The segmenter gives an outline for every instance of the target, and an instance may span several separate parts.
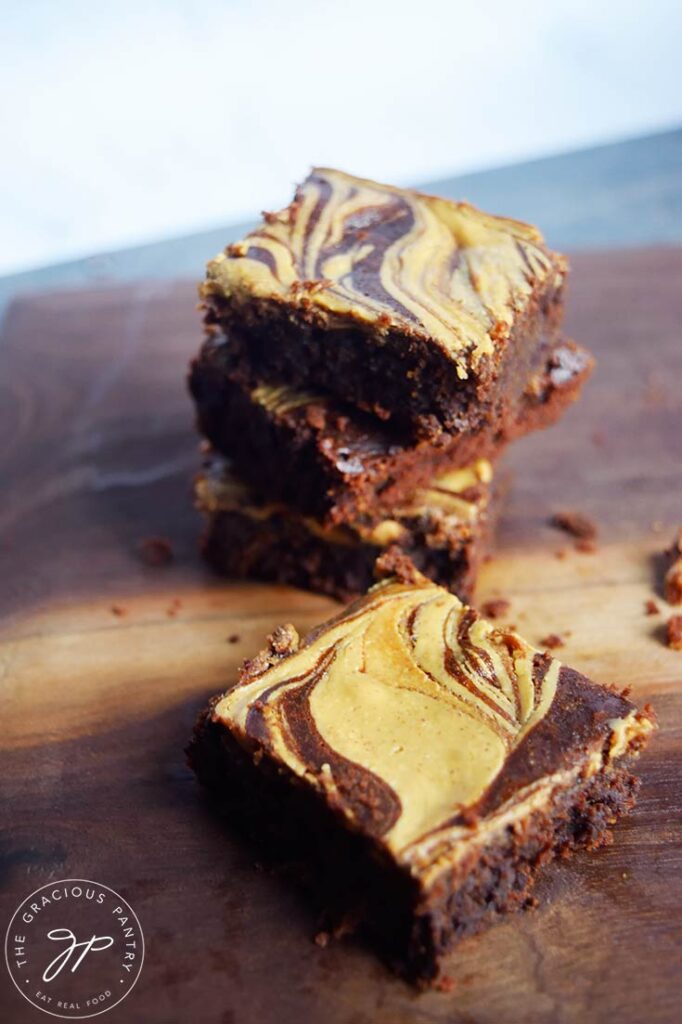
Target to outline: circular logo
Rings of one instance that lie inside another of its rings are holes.
[[[81,1019],[95,1016],[113,1008],[129,994],[139,977],[144,957],[144,939],[139,920],[127,901],[109,887],[93,881],[81,879],[65,879],[41,887],[24,900],[13,915],[6,933],[5,952],[7,967],[15,986],[32,1005],[53,1016],[71,1019]]]

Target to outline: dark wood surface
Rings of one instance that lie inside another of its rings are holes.
[[[173,282],[21,298],[9,310],[0,344],[0,494],[0,674],[3,704],[0,921],[7,922],[19,901],[48,880],[78,876],[96,879],[126,896],[142,920],[147,952],[141,978],[133,992],[105,1020],[221,1024],[397,1024],[407,1022],[567,1024],[669,1022],[680,1020],[682,913],[682,656],[661,643],[662,625],[670,611],[657,595],[662,615],[645,616],[644,601],[655,595],[662,551],[682,520],[682,249],[575,256],[568,327],[598,356],[599,368],[583,399],[556,428],[517,444],[504,460],[513,479],[495,558],[484,570],[478,596],[510,598],[509,619],[533,642],[553,631],[565,636],[564,660],[602,680],[632,685],[635,697],[653,701],[662,729],[641,761],[643,787],[638,810],[618,828],[614,846],[549,869],[539,887],[541,906],[461,945],[449,967],[455,991],[416,995],[350,938],[322,949],[311,942],[317,925],[284,878],[258,870],[252,854],[209,812],[184,764],[182,751],[198,707],[233,678],[240,659],[254,652],[273,625],[290,619],[303,631],[334,609],[332,602],[285,588],[223,583],[205,571],[196,554],[198,522],[191,506],[190,481],[197,460],[191,410],[183,385],[184,367],[199,338],[192,284]],[[546,524],[551,511],[568,506],[594,516],[600,528],[598,552],[584,555]],[[17,994],[1,969],[0,1019],[33,1022],[41,1016]],[[152,569],[138,558],[138,543],[151,534],[169,537],[176,555],[172,565]]]

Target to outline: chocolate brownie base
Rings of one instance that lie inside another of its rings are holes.
[[[196,404],[198,427],[216,450],[230,457],[238,474],[261,494],[328,524],[380,518],[439,472],[466,465],[475,459],[495,457],[510,441],[553,424],[578,396],[594,365],[589,352],[567,339],[545,346],[536,372],[527,381],[520,406],[473,432],[442,433],[436,438],[419,440],[393,421],[386,423],[332,399],[274,386],[245,384],[235,374],[232,342],[216,336],[207,340],[190,370],[189,385]]]
[[[282,506],[255,502],[237,483],[237,495],[223,484],[231,476],[223,460],[211,457],[196,482],[197,507],[204,513],[206,524],[201,546],[205,558],[216,571],[231,578],[246,578],[287,584],[346,601],[366,591],[375,581],[375,560],[390,547],[410,560],[423,574],[464,599],[472,597],[479,568],[489,549],[499,505],[498,492],[490,483],[467,479],[460,494],[432,493],[431,501],[422,497],[422,507],[407,508],[392,519],[366,530],[344,526],[329,529]],[[449,499],[462,507],[462,514],[445,514],[441,505]],[[221,492],[227,490],[228,500],[221,500]]]

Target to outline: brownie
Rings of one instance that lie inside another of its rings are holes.
[[[428,436],[443,430],[471,431],[503,415],[525,390],[538,347],[557,330],[561,317],[567,260],[547,248],[540,233],[532,226],[482,212],[470,205],[360,179],[335,170],[316,168],[299,188],[289,208],[266,216],[259,227],[209,262],[202,292],[207,326],[231,332],[241,366],[249,379],[288,383],[300,388],[324,389],[381,417],[407,418]]]
[[[281,503],[261,501],[242,483],[226,461],[218,456],[210,454],[196,482],[196,503],[207,519],[202,545],[206,559],[216,569],[227,576],[281,582],[344,600],[364,592],[373,583],[375,559],[390,547],[407,558],[427,576],[466,599],[472,595],[479,565],[487,551],[492,529],[491,496],[492,467],[485,459],[437,478],[414,494],[409,502],[393,511],[391,517],[370,525],[360,522],[329,527],[310,517],[304,517]]]
[[[190,765],[228,808],[233,825],[240,823],[260,843],[265,857],[302,857],[312,865],[308,882],[329,909],[342,907],[397,970],[421,984],[435,982],[444,957],[458,941],[524,904],[542,863],[580,848],[595,849],[608,839],[611,824],[634,804],[637,782],[629,767],[654,728],[653,714],[532,647],[514,632],[488,622],[452,595],[413,571],[385,580],[301,642],[292,625],[275,630],[266,650],[243,666],[238,681],[200,716],[188,753]]]
[[[230,457],[237,471],[259,494],[284,502],[302,513],[335,525],[369,515],[379,518],[440,472],[484,458],[494,457],[510,440],[553,423],[578,394],[593,365],[589,353],[569,340],[559,340],[542,348],[539,363],[512,418],[501,419],[469,433],[443,432],[435,439],[416,439],[413,432],[394,420],[384,422],[324,394],[299,391],[285,385],[246,384],[235,374],[232,342],[218,335],[206,340],[190,371],[190,388],[196,404],[199,429],[217,450]]]

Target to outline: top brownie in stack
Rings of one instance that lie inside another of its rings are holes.
[[[535,228],[512,220],[485,214],[472,206],[364,180],[333,170],[315,169],[298,190],[292,204],[280,213],[266,214],[260,227],[210,262],[202,293],[209,329],[217,326],[230,337],[238,374],[253,383],[265,381],[327,391],[378,416],[406,420],[422,435],[437,436],[441,431],[474,432],[486,424],[515,420],[520,399],[543,360],[541,353],[559,326],[567,267],[564,258],[550,251]]]

